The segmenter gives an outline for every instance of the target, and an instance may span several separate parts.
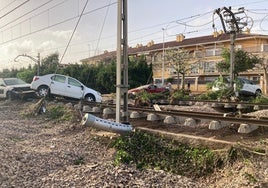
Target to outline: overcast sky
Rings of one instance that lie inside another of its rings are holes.
[[[57,51],[60,55],[63,64],[79,62],[79,60],[102,53],[106,50],[111,51],[116,50],[117,6],[117,0],[84,0],[0,0],[0,69],[13,67],[17,68],[35,63],[28,58],[21,56],[17,58],[18,62],[13,61],[19,55],[26,54],[35,58],[39,52],[43,58]],[[241,15],[242,18],[247,21],[252,33],[268,34],[268,0],[189,0],[185,1],[181,0],[128,0],[128,36],[129,46],[134,47],[138,44],[146,45],[151,40],[157,43],[174,40],[177,34],[184,34],[186,38],[208,35],[213,33],[212,23],[214,22],[217,30],[221,30],[222,26],[220,22],[217,14],[213,15],[215,9],[231,6],[235,13],[239,7],[244,7],[246,15]],[[85,7],[84,14],[78,23],[79,16]],[[72,40],[70,38],[75,30]]]

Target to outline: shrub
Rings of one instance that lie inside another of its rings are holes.
[[[138,131],[120,137],[115,140],[111,145],[117,149],[117,152],[115,158],[115,164],[122,163],[135,163],[138,168],[152,168],[159,169],[182,175],[199,176],[207,174],[212,172],[216,165],[216,155],[210,150],[206,148],[194,148],[181,143],[166,139],[162,136],[156,136],[142,132]]]

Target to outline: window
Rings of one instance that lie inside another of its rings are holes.
[[[59,75],[54,75],[51,79],[58,82],[65,83],[65,78],[66,80],[65,76]]]
[[[68,78],[68,84],[74,86],[81,87],[81,85],[77,80],[70,78]]]
[[[191,66],[191,70],[190,70],[192,74],[198,74],[199,72],[199,68],[198,64],[192,64]]]
[[[5,86],[5,84],[3,80],[1,78],[0,80],[0,86]]]
[[[202,58],[204,55],[202,51],[197,50],[195,51],[194,52],[194,56],[197,58]]]
[[[214,49],[206,49],[205,56],[208,56],[206,57],[210,56],[214,56]]]
[[[264,52],[268,52],[268,44],[263,44],[263,50]]]
[[[216,63],[214,62],[204,62],[204,72],[206,73],[210,73],[215,72],[216,68]]]
[[[206,49],[205,55],[206,57],[213,56],[220,56],[222,52],[222,49],[220,48],[214,48],[212,49]]]

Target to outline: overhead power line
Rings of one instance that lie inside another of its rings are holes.
[[[45,30],[62,24],[73,20],[79,17],[80,16],[75,16],[70,18],[69,18],[57,23],[55,23],[55,24],[44,27],[35,31],[30,32],[26,34],[20,36],[6,41],[1,43],[0,44],[6,44],[6,43],[14,41],[25,37],[31,35]],[[113,3],[109,4],[111,5],[106,5],[95,9],[84,13],[83,14],[82,16],[87,15],[100,10],[112,5],[114,5],[117,3],[115,2]]]
[[[72,39],[77,28],[83,14],[87,6],[89,0],[87,0],[81,13],[77,22],[70,38],[66,47],[60,60],[59,63],[61,63],[67,50]]]
[[[31,13],[46,5],[51,2],[55,0],[49,0],[49,1],[39,6],[24,14],[23,14],[20,16],[14,19],[2,26],[1,25],[1,29],[2,29],[12,23],[13,23],[18,20]],[[62,2],[56,5],[59,5],[63,3],[65,1]]]
[[[96,54],[100,41],[103,30],[107,17],[109,10],[109,8],[110,6],[108,6],[106,11],[103,23],[101,29],[97,42],[97,43],[94,55],[96,55]],[[111,4],[111,0],[109,1],[109,5]]]
[[[1,9],[0,10],[1,11],[5,9],[15,2],[17,0],[14,0],[8,4]]]
[[[26,1],[22,3],[13,9],[9,11],[2,16],[0,16],[0,20],[1,19],[8,15],[14,11],[22,6],[30,1],[31,0],[26,0]]]

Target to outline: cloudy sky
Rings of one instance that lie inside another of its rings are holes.
[[[116,50],[117,4],[117,0],[0,0],[0,69],[7,68],[18,68],[35,62],[28,58],[20,55],[26,54],[35,58],[39,52],[42,58],[56,52],[60,54],[61,63],[75,63],[82,59],[102,53],[106,50],[111,51]],[[208,35],[213,33],[212,23],[215,22],[215,29],[220,30],[223,28],[216,13],[213,18],[213,13],[215,9],[231,6],[234,13],[241,7],[245,7],[245,14],[238,15],[248,23],[247,27],[250,28],[252,33],[268,34],[268,0],[189,0],[185,1],[181,0],[128,0],[128,36],[129,46],[134,47],[138,44],[146,45],[151,40],[157,43],[174,40],[177,34],[184,34],[186,38]],[[14,63],[14,59],[19,55],[18,61]],[[78,20],[83,10],[83,15],[78,23]]]

